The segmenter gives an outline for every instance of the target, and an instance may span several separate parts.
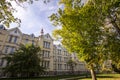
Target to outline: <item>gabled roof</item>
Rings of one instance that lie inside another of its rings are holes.
[[[44,37],[48,37],[49,40],[50,38],[53,42],[53,40],[49,33],[48,33],[44,35]]]
[[[60,44],[59,45],[55,45],[57,49],[67,50]]]
[[[18,31],[21,35],[22,33],[18,27],[14,27],[16,28],[8,29],[9,32],[16,30],[18,30]]]

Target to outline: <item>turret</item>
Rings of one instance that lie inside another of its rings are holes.
[[[41,32],[41,36],[44,35],[44,32],[42,27]]]

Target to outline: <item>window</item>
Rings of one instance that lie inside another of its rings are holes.
[[[17,41],[17,36],[15,36],[14,39],[14,43],[18,42]]]
[[[64,57],[64,62],[66,62],[66,57]]]
[[[14,33],[17,33],[17,30],[15,30]]]
[[[45,57],[49,58],[50,56],[50,51],[43,50],[43,52],[42,56]]]
[[[15,49],[14,47],[11,47],[11,49],[10,53],[13,53]]]
[[[34,45],[34,40],[32,40],[32,45]]]
[[[0,59],[0,66],[4,65],[3,64],[3,59]]]
[[[46,42],[44,40],[43,45],[44,49],[46,46]]]
[[[43,47],[46,48],[50,48],[50,42],[48,42],[44,41],[43,43]]]
[[[29,42],[28,41],[28,39],[25,39],[25,43]]]
[[[47,61],[44,61],[44,67],[47,68],[47,64],[46,66]]]
[[[46,61],[46,68],[49,68],[49,61]]]
[[[56,61],[57,60],[55,56],[53,56],[54,61]]]
[[[66,69],[69,70],[69,65],[67,63]]]
[[[58,49],[58,55],[61,55],[61,51],[62,50]]]
[[[62,64],[58,64],[58,70],[62,70]]]
[[[6,46],[5,49],[5,53],[8,53],[8,50],[9,46]]]
[[[61,62],[62,61],[62,57],[60,56],[58,56],[58,62]]]
[[[59,63],[58,65],[58,71],[60,68]]]
[[[68,62],[68,58],[66,57],[64,57],[64,62]]]
[[[84,64],[79,64],[79,67],[83,68],[84,66]]]
[[[12,42],[12,37],[14,36],[9,36],[9,42]]]
[[[55,71],[56,69],[56,64],[53,65],[54,69]]]
[[[46,68],[50,68],[49,67],[50,62],[48,61],[42,61],[42,66]]]
[[[64,68],[66,71],[67,67],[67,64],[64,64]]]
[[[44,66],[44,61],[42,61],[41,64],[41,66],[45,67]]]
[[[67,56],[67,51],[64,51],[64,55]]]
[[[7,65],[7,61],[4,59],[3,58],[3,62],[2,66],[5,67]]]
[[[53,53],[56,54],[56,50],[54,48]]]
[[[49,35],[46,35],[46,38],[49,38]]]

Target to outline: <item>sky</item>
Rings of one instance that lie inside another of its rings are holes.
[[[46,4],[42,1],[44,0],[38,0],[40,1],[36,1],[32,4],[28,4],[24,3],[26,4],[21,4],[23,7],[18,6],[15,2],[12,2],[13,7],[18,11],[14,13],[14,16],[20,19],[21,19],[21,26],[19,28],[21,31],[22,32],[26,34],[32,34],[32,33],[36,35],[34,36],[39,36],[40,34],[41,29],[43,28],[44,32],[44,34],[49,33],[51,35],[52,35],[52,31],[53,31],[55,27],[53,26],[48,17],[53,13],[57,12],[57,9],[61,7],[62,7],[62,6],[58,4],[59,0],[52,0],[48,3]],[[10,28],[16,27],[18,26],[12,23],[10,26]]]
[[[36,35],[34,36],[39,36],[40,34],[41,29],[43,28],[44,32],[44,34],[49,33],[52,37],[52,32],[55,28],[50,21],[48,17],[53,13],[56,13],[58,9],[58,8],[62,8],[64,6],[60,5],[59,4],[59,0],[50,0],[50,2],[46,4],[42,1],[44,0],[37,0],[39,1],[34,1],[34,3],[33,4],[29,4],[25,3],[26,4],[21,4],[23,7],[18,6],[15,2],[12,2],[13,7],[18,11],[16,12],[14,12],[14,16],[20,19],[21,19],[21,26],[18,28],[20,29],[22,33],[28,34],[32,34],[32,33]],[[16,27],[18,26],[12,23],[10,26],[10,28]],[[83,0],[84,3],[87,0]]]

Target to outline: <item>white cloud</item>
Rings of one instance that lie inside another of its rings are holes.
[[[12,2],[12,4],[14,7],[15,9],[16,7],[17,12],[14,13],[14,16],[21,19],[22,23],[21,21],[21,26],[20,28],[23,33],[25,33],[29,34],[33,33],[38,36],[40,34],[40,30],[43,28],[45,33],[50,33],[51,35],[53,28],[54,30],[54,28],[48,18],[52,13],[56,12],[59,7],[56,0],[51,0],[49,3],[45,4],[42,2],[44,0],[38,0],[40,1],[35,1],[34,3],[30,5],[25,3],[26,4],[22,4],[25,5],[24,8],[19,6],[14,2]],[[14,27],[12,26],[16,27],[16,25],[12,24],[11,27]]]

